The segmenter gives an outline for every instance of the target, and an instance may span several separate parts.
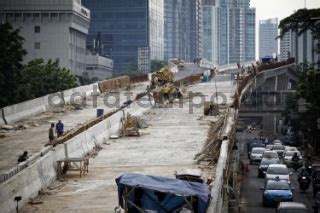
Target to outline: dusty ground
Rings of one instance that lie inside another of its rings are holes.
[[[158,108],[152,109],[142,116],[150,126],[146,129],[141,130],[143,136],[139,137],[123,138],[111,141],[110,145],[103,145],[103,148],[94,159],[90,159],[89,174],[80,179],[77,174],[71,175],[67,174],[64,182],[56,181],[53,185],[63,184],[62,188],[50,191],[48,189],[48,194],[38,197],[44,203],[33,206],[29,204],[25,205],[21,211],[26,212],[114,212],[114,208],[118,205],[116,184],[114,179],[125,173],[131,172],[170,177],[174,178],[174,171],[185,168],[197,168],[193,158],[202,148],[207,138],[207,132],[209,128],[208,119],[216,120],[218,117],[211,117],[201,118],[203,114],[203,108],[193,108],[193,114],[189,114],[189,102],[183,103],[183,108],[179,108],[177,104],[172,108]],[[216,90],[213,83],[209,83],[189,87],[196,91],[202,91],[208,98]],[[233,87],[229,84],[221,83],[221,91],[226,90],[228,93]],[[212,173],[215,168],[211,168]]]
[[[96,112],[97,108],[105,109],[104,110],[105,113],[113,110],[117,107],[108,107],[104,105],[102,97],[99,97],[97,102],[98,108],[93,107],[92,100],[87,100],[87,106],[82,110],[74,110],[70,111],[68,110],[62,113],[58,113],[50,112],[44,113],[37,115],[18,123],[34,123],[40,125],[36,127],[32,126],[28,129],[20,130],[11,130],[6,132],[6,138],[0,138],[0,149],[1,153],[0,158],[0,174],[4,173],[16,165],[19,154],[20,156],[26,149],[30,155],[40,152],[39,151],[44,148],[44,146],[48,141],[48,131],[51,122],[56,122],[61,119],[65,126],[65,130],[71,129],[87,121],[96,117]],[[132,94],[133,92],[132,99],[139,93],[145,91],[147,83],[143,83],[131,89]],[[120,105],[126,100],[126,96],[124,95],[124,91],[120,91],[119,95],[120,99]],[[108,103],[113,103],[114,99],[112,98],[108,98]]]

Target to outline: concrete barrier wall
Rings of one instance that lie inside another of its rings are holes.
[[[0,108],[0,125],[5,124],[5,122],[3,118],[3,110],[4,109]]]
[[[70,100],[72,101],[76,101],[82,98],[91,96],[93,92],[97,94],[100,94],[100,89],[99,91],[98,83],[94,83],[94,84],[87,85],[63,91],[63,95],[64,103],[66,104],[70,104]],[[72,99],[74,100],[71,100]]]
[[[47,96],[42,97],[38,98],[32,100],[9,106],[3,108],[5,120],[10,124],[20,120],[42,112],[45,112],[47,108],[48,103]]]
[[[75,88],[61,92],[59,92],[34,99],[17,104],[5,107],[2,109],[4,112],[4,120],[1,112],[0,120],[0,124],[4,124],[5,119],[9,125],[15,122],[46,111],[56,106],[60,103],[61,104],[65,103],[66,104],[70,104],[70,100],[73,94],[76,100],[79,100],[83,96],[87,97],[91,96],[92,92],[100,94],[99,88],[97,83],[92,84]]]
[[[42,157],[41,157],[34,163],[30,165],[14,176],[0,185],[0,206],[1,212],[15,212],[15,205],[14,196],[22,196],[22,200],[19,202],[19,206],[26,204],[29,200],[31,198],[35,197],[41,189],[44,189],[50,185],[56,178],[56,161],[68,157],[80,157],[85,155],[93,149],[97,144],[101,144],[105,141],[109,139],[110,135],[117,133],[120,121],[123,115],[123,111],[120,111],[78,135],[63,144],[59,145]],[[150,109],[151,106],[141,107],[135,102],[123,110],[126,115],[127,112],[137,116]]]

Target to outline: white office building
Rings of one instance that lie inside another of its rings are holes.
[[[86,70],[89,76],[92,78],[96,77],[100,79],[101,80],[110,77],[112,77],[113,63],[112,59],[101,56],[100,55],[89,52],[88,51],[86,58]]]
[[[280,59],[282,60],[286,60],[290,57],[291,57],[295,58],[295,61],[297,65],[303,63],[316,64],[320,59],[320,55],[315,51],[317,46],[317,39],[314,38],[312,33],[310,29],[299,36],[297,32],[291,31],[287,32],[280,41]]]
[[[24,47],[28,52],[24,59],[24,63],[37,58],[42,58],[45,60],[54,59],[59,59],[60,66],[71,70],[74,74],[79,75],[86,71],[86,37],[88,33],[90,18],[90,11],[81,5],[81,0],[0,0],[0,23],[7,22],[11,23],[14,28],[20,28],[20,35],[25,38]]]
[[[276,38],[278,34],[278,19],[276,18],[270,18],[272,19],[268,19],[259,21],[259,56],[260,58],[268,56],[271,56],[275,58],[278,54],[278,41]]]

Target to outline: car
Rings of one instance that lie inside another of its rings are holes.
[[[272,151],[273,150],[277,152],[279,157],[283,157],[284,151],[285,150],[284,146],[280,144],[275,144],[277,145],[273,145]]]
[[[273,158],[263,158],[260,163],[258,170],[258,176],[259,178],[263,178],[265,175],[267,169],[270,164],[277,164],[279,163],[279,159]]]
[[[285,151],[284,158],[284,164],[285,164],[289,167],[293,165],[292,156],[293,158],[294,153],[297,153],[298,157],[299,157],[299,159],[298,163],[300,167],[303,165],[303,158],[300,152],[301,151],[287,151],[286,153]]]
[[[299,151],[297,147],[291,146],[283,146],[285,147],[285,151],[283,152],[292,151]]]
[[[282,144],[281,140],[277,139],[275,139],[275,141],[274,139],[272,143],[275,144]]]
[[[265,145],[259,142],[248,142],[247,145],[247,149],[248,159],[250,159],[250,156],[252,148],[257,147],[261,147],[265,148]]]
[[[266,148],[260,147],[255,147],[253,148],[252,148],[250,156],[250,165],[252,165],[254,163],[259,163],[261,161],[263,153],[264,153],[265,149]]]
[[[271,158],[275,158],[278,162],[279,164],[280,160],[277,152],[272,150],[265,150],[265,152],[264,152],[262,157],[265,158],[269,158],[267,159]]]
[[[280,202],[277,208],[277,213],[306,213],[309,211],[304,203],[294,202]]]
[[[287,181],[279,179],[280,178],[274,178],[276,179],[268,180],[265,184],[265,185],[261,187],[263,204],[264,206],[271,205],[275,205],[279,203],[280,202],[292,202],[294,198],[294,197],[293,193],[294,189]]]
[[[272,144],[267,144],[266,147],[267,150],[272,150],[273,146]]]
[[[267,170],[265,174],[265,179],[266,181],[272,179],[276,178],[277,177],[282,180],[286,180],[286,181],[290,182],[290,175],[292,175],[292,173],[289,173],[287,166],[283,164],[270,164],[267,169]]]

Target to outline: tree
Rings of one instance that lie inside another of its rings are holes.
[[[0,25],[0,107],[3,107],[12,104],[16,103],[24,97],[20,93],[21,91],[19,87],[22,74],[23,65],[22,64],[23,57],[27,52],[23,48],[23,43],[24,39],[19,35],[19,29],[14,30],[9,23],[5,23]]]
[[[57,59],[54,61],[50,60],[45,64],[43,59],[36,59],[31,61],[25,66],[22,79],[23,85],[23,92],[25,96],[25,100],[40,97],[52,93],[65,90],[73,87],[77,86],[76,81],[76,77],[67,69],[59,67],[59,60]]]
[[[158,71],[166,65],[169,64],[165,61],[163,61],[155,59],[151,61],[151,70],[152,72],[157,71]]]
[[[316,147],[316,138],[319,137],[319,131],[317,128],[317,119],[320,118],[320,98],[319,94],[320,88],[320,69],[316,69],[313,67],[307,67],[301,74],[297,89],[295,93],[287,102],[285,114],[286,118],[297,133],[300,129],[300,131],[304,132],[308,139],[308,142]],[[303,112],[299,111],[299,108],[303,106],[299,102],[300,99],[304,99],[306,103],[307,111]]]

